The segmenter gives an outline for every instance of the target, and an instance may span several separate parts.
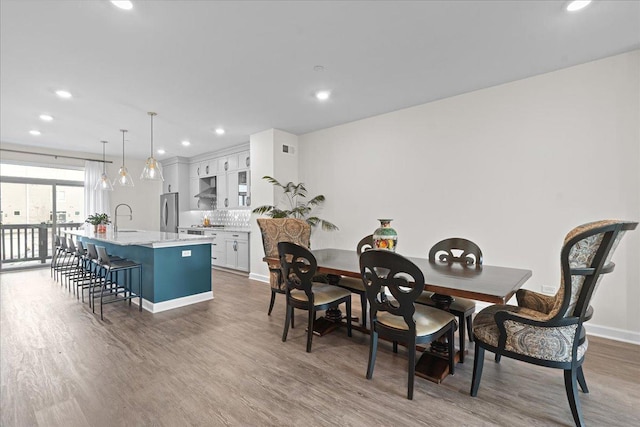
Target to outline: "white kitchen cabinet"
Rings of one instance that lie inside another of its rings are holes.
[[[219,173],[221,174],[216,175],[216,193],[217,197],[216,204],[217,209],[222,209],[229,208],[229,198],[227,188],[227,178],[228,174],[224,173]]]
[[[218,171],[221,172],[225,172],[225,173],[237,170],[239,166],[239,160],[240,156],[238,153],[218,158]]]
[[[196,177],[192,177],[190,180],[190,188],[188,198],[189,196],[189,210],[197,210],[201,209],[201,202],[199,198],[193,197],[200,192],[200,178]]]
[[[187,163],[187,159],[175,157],[162,162],[162,170],[164,180],[162,184],[162,193],[179,193],[178,201],[179,205],[178,207],[179,211],[185,211],[191,209],[189,197],[190,193],[189,164]]]
[[[200,177],[201,162],[197,162],[195,163],[191,163],[189,169],[189,177],[192,178],[196,178]]]
[[[205,234],[213,239],[211,246],[211,265],[213,266],[226,267],[226,255],[224,247],[225,243],[225,239],[226,233],[224,232],[212,230],[205,230]]]
[[[231,208],[245,207],[250,206],[250,171],[247,169],[240,169],[240,170],[233,172],[227,174],[227,187],[228,207]]]
[[[226,268],[249,272],[249,256],[248,233],[244,232],[225,232],[225,263],[224,265]]]
[[[211,177],[216,175],[218,171],[218,159],[210,159],[200,162],[200,177]]]

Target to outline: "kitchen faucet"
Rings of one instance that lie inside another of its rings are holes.
[[[132,213],[132,209],[128,204],[122,203],[116,206],[114,214],[114,232],[118,232],[118,209],[120,206],[124,206],[128,207],[130,211],[129,218],[131,221],[133,218]]]

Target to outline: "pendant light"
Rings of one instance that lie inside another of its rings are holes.
[[[141,180],[145,180],[164,181],[162,174],[161,166],[159,162],[153,157],[153,117],[158,114],[154,112],[148,112],[148,114],[151,118],[151,152],[150,156],[146,161],[143,171],[140,178]]]
[[[95,190],[108,191],[113,191],[113,186],[106,173],[105,149],[107,141],[100,141],[103,145],[103,172],[99,180],[96,184],[94,188]]]
[[[132,178],[125,166],[125,134],[127,130],[121,128],[122,136],[122,165],[118,172],[118,177],[114,180],[114,184],[118,184],[119,186],[128,187],[133,187],[134,185]]]

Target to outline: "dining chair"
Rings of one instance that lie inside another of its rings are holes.
[[[349,290],[351,292],[359,295],[361,304],[361,321],[362,327],[366,327],[368,314],[367,313],[367,300],[365,288],[361,278],[356,278],[344,276],[327,275],[331,283],[335,277],[336,285]],[[361,239],[357,245],[356,249],[358,256],[364,251],[373,248],[373,235],[371,234]]]
[[[261,232],[265,257],[278,257],[278,242],[291,242],[308,248],[310,245],[310,225],[304,220],[292,218],[258,218],[257,222]],[[285,294],[286,287],[282,279],[280,266],[279,263],[267,262],[269,270],[269,275],[271,290],[271,297],[268,311],[268,315],[270,315],[274,306],[276,294]]]
[[[351,291],[336,286],[313,281],[317,267],[317,261],[311,252],[305,247],[289,242],[279,242],[278,249],[282,274],[286,287],[286,315],[282,341],[286,341],[290,323],[293,317],[294,308],[308,311],[307,352],[311,351],[313,332],[313,327],[317,312],[338,306],[345,302],[347,314],[347,326],[348,336],[352,337],[351,312]]]
[[[463,238],[448,238],[437,243],[429,250],[429,261],[432,263],[460,263],[467,267],[471,268],[482,269],[483,255],[481,250],[478,245],[471,241]],[[455,297],[450,305],[448,309],[451,313],[458,317],[459,326],[459,330],[460,363],[464,363],[465,347],[465,324],[469,336],[469,340],[473,342],[472,325],[472,317],[475,312],[476,306],[475,301],[468,299],[459,297]],[[425,291],[417,298],[416,303],[432,306],[436,307],[436,303],[432,298],[433,292]]]
[[[376,358],[379,337],[405,344],[408,352],[408,399],[413,399],[416,358],[416,345],[431,342],[445,335],[448,337],[448,352],[449,372],[453,376],[455,367],[454,334],[456,327],[455,317],[450,313],[430,306],[416,305],[415,301],[424,288],[425,282],[422,271],[412,262],[400,255],[390,251],[373,249],[362,253],[360,257],[360,269],[370,308],[369,313],[371,329],[370,348],[366,379],[372,379]],[[378,297],[384,286],[391,295],[383,300]]]
[[[589,392],[582,367],[589,342],[583,324],[590,315],[589,303],[598,286],[603,275],[612,272],[615,265],[611,261],[612,255],[626,231],[634,230],[639,223],[613,220],[604,220],[577,226],[566,235],[561,252],[561,277],[560,286],[554,297],[522,289],[516,293],[518,305],[495,305],[485,308],[476,315],[473,328],[475,347],[473,377],[470,392],[471,396],[477,396],[483,369],[485,349],[496,354],[541,366],[564,370],[565,391],[576,426],[583,426],[584,422],[578,392],[578,383],[585,394]]]

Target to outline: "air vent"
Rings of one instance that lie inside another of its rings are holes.
[[[282,149],[283,153],[292,154],[296,153],[295,152],[295,147],[282,144]]]

